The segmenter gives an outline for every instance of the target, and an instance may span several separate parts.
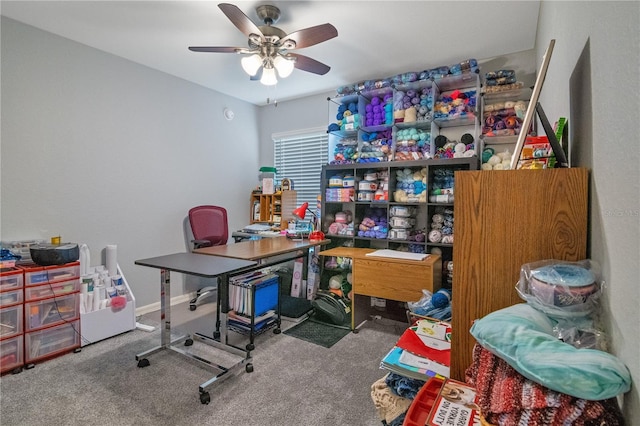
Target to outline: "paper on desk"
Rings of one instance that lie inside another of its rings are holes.
[[[394,250],[386,249],[382,249],[369,253],[367,253],[366,256],[381,257],[411,260],[419,261],[423,260],[429,256],[428,254],[420,253],[403,252]]]
[[[243,228],[243,231],[250,232],[262,232],[269,231],[271,230],[271,226],[266,224],[261,224],[255,223],[257,224],[252,224],[247,226]]]

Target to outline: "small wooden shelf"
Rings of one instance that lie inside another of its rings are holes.
[[[250,198],[250,215],[249,224],[260,223],[267,223],[282,229],[286,228],[289,220],[293,219],[293,211],[297,206],[297,195],[296,191],[291,190],[289,191],[281,191],[274,194],[263,194],[259,192],[252,192]]]

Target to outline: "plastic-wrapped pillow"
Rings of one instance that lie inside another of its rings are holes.
[[[480,345],[505,361],[523,376],[552,390],[588,400],[604,400],[629,391],[631,382],[630,374],[627,368],[618,358],[604,351],[589,349],[578,349],[553,337],[554,322],[546,315],[527,304],[518,304],[491,313],[475,322],[470,331]]]

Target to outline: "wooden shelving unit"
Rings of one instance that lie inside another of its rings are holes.
[[[292,212],[297,206],[297,193],[293,190],[288,191],[281,191],[274,194],[263,194],[260,192],[252,192],[250,198],[250,214],[249,223],[266,223],[283,229],[287,227],[288,221],[293,218]]]

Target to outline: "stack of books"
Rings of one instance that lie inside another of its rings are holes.
[[[381,361],[381,368],[410,378],[425,381],[432,377],[447,378],[450,374],[451,332],[451,324],[433,319],[421,319],[414,326],[408,327],[391,350]]]
[[[250,316],[240,315],[233,311],[228,312],[228,325],[242,332],[251,332],[251,320]],[[258,332],[274,323],[277,318],[276,310],[270,310],[263,314],[254,318],[254,332]]]

